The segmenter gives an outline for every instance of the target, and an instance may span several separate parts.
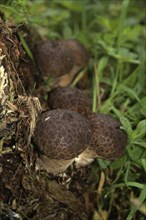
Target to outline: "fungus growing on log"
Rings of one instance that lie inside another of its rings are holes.
[[[52,174],[56,175],[63,172],[73,163],[74,159],[86,149],[90,146],[91,142],[91,136],[92,138],[90,127],[85,118],[81,115],[77,113],[67,110],[60,109],[56,110],[53,110],[42,113],[38,119],[34,135],[34,140],[38,147],[40,151],[40,156],[38,162],[38,166],[42,169],[46,169],[48,173],[52,173]]]

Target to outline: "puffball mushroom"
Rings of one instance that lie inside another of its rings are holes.
[[[63,42],[68,46],[66,47],[68,47],[72,50],[74,55],[75,59],[74,65],[72,70],[72,74],[79,72],[81,69],[87,65],[89,57],[88,53],[84,46],[78,41],[74,39],[70,39]]]
[[[93,113],[88,115],[88,120],[91,128],[92,134],[92,139],[91,146],[89,147],[84,151],[75,159],[77,168],[78,167],[83,166],[85,166],[91,163],[97,157],[105,159],[113,160],[117,159],[122,155],[124,151],[126,146],[127,138],[126,133],[122,130],[120,128],[120,122],[111,116],[109,115],[103,114]]]
[[[61,87],[59,88],[57,88],[51,91],[48,96],[48,103],[51,109],[55,109],[59,108],[62,109],[66,109],[77,112],[81,114],[86,115],[92,112],[92,102],[91,98],[84,94],[83,91],[80,90],[75,88]]]
[[[61,41],[53,40],[47,40],[45,41],[40,42],[35,46],[34,51],[34,55],[42,76],[48,76],[57,77],[62,76],[69,73],[69,74],[73,75],[75,74],[87,64],[88,59],[88,55],[86,50],[82,44],[81,44],[76,40],[59,40]]]
[[[45,112],[40,115],[36,124],[36,128],[34,134],[34,140],[40,151],[40,157],[38,160],[38,167],[41,169],[46,169],[48,173],[52,173],[52,174],[56,175],[65,171],[73,162],[75,157],[82,153],[84,150],[90,146],[92,134],[91,133],[90,127],[85,118],[81,115],[75,112],[70,111],[62,109],[54,110]]]
[[[56,77],[64,75],[71,71],[72,67],[73,69],[74,61],[74,54],[72,54],[72,52],[70,48],[69,48],[61,41],[46,40],[38,43],[35,46],[35,53],[34,53],[37,64],[42,75],[43,76],[49,76]]]

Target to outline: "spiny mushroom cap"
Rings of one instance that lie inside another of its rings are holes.
[[[56,77],[64,75],[68,73],[72,69],[74,62],[74,54],[72,54],[72,50],[65,45],[62,41],[53,41],[49,40],[47,41],[41,42],[36,45],[35,48],[35,58],[38,66],[42,75],[45,76],[51,76]]]
[[[76,65],[77,65],[81,68],[82,68],[87,64],[89,57],[87,51],[83,45],[78,41],[74,39],[70,39],[63,42],[74,52],[75,57],[75,61]]]
[[[85,118],[81,115],[75,112],[64,110],[59,109],[57,110],[53,110],[42,113],[38,119],[34,135],[34,140],[37,145],[42,153],[49,157],[53,159],[71,159],[75,157],[87,148],[91,143],[91,139],[92,137],[90,128]]]
[[[48,103],[51,109],[56,109],[58,108],[63,109],[67,109],[73,111],[75,111],[84,115],[85,115],[92,112],[92,103],[91,99],[80,90],[75,88],[70,88],[66,87],[66,88],[61,87],[53,90],[49,93],[48,99]]]
[[[98,157],[101,157],[107,159],[116,159],[122,155],[125,149],[127,140],[127,137],[124,131],[120,129],[120,122],[112,117],[113,116],[102,114],[93,113],[88,116],[92,132],[92,138],[91,149],[95,151]]]

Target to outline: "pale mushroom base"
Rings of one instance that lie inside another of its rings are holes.
[[[96,157],[97,157],[99,156],[95,153],[96,152],[88,148],[86,150],[82,152],[79,156],[75,158],[75,165],[77,168],[82,167],[83,167],[87,166],[93,162]]]
[[[37,159],[36,164],[36,170],[45,170],[49,173],[54,174],[52,175],[57,175],[64,172],[69,166],[73,163],[74,159],[66,160],[62,160],[52,159],[44,155],[39,155],[41,156]]]
[[[83,67],[78,65],[74,65],[71,71],[64,75],[59,77],[56,77],[56,86],[66,87],[67,86],[71,83],[75,76]]]

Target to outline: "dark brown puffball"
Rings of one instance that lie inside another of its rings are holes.
[[[59,87],[61,88],[57,88],[51,91],[48,96],[48,103],[50,108],[52,109],[56,109],[60,108],[61,109],[66,109],[80,113],[84,115],[85,115],[92,112],[92,100],[80,90],[75,88],[67,88]]]
[[[42,113],[39,117],[37,122],[36,127],[34,134],[34,140],[41,152],[47,156],[48,157],[55,159],[71,159],[75,157],[86,149],[91,144],[91,140],[92,136],[91,131],[86,119],[81,115],[75,112],[74,112],[67,110],[63,110],[59,109],[57,110],[53,110]]]
[[[74,39],[70,39],[63,42],[73,51],[75,58],[75,63],[78,67],[78,71],[79,70],[85,66],[87,65],[89,58],[88,52],[87,51],[85,47],[78,41]]]
[[[92,137],[93,135],[91,147],[90,149],[93,149],[96,153],[98,157],[101,157],[107,159],[116,159],[120,157],[123,153],[125,149],[127,141],[127,137],[125,132],[124,131],[120,129],[120,122],[111,116],[110,115],[93,113],[88,116],[88,117],[92,132]]]
[[[35,46],[34,53],[35,59],[39,68],[40,72],[41,72],[42,76],[49,76],[56,77],[64,75],[71,71],[72,68],[74,64],[74,54],[72,54],[72,50],[65,45],[62,41],[48,40],[46,41],[40,42]]]

